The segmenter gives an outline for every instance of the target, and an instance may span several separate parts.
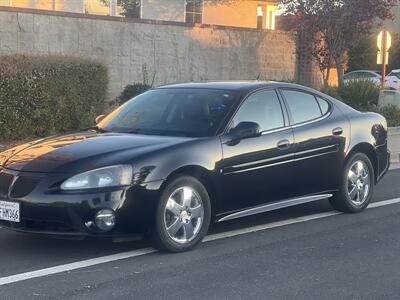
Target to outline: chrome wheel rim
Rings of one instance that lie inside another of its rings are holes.
[[[351,201],[354,205],[359,206],[363,205],[368,198],[370,190],[370,173],[368,167],[364,161],[359,160],[353,163],[350,168],[348,172],[348,195]]]
[[[165,229],[169,237],[174,241],[181,244],[187,243],[195,239],[201,228],[204,216],[204,209],[202,200],[198,193],[193,188],[185,186],[186,187],[181,187],[172,192],[166,204],[164,215],[164,221]]]

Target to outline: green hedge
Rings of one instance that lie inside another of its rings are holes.
[[[23,139],[29,137],[37,137],[74,130],[91,126],[95,117],[102,111],[105,100],[108,81],[107,67],[99,63],[84,59],[58,56],[32,57],[16,55],[17,56],[0,56],[0,140]]]
[[[125,87],[121,94],[117,99],[117,104],[120,105],[145,92],[150,89],[151,89],[151,86],[147,84],[143,83],[133,83],[135,84],[125,86]]]
[[[370,80],[352,80],[345,83],[344,87],[340,88],[336,87],[332,87],[324,88],[321,91],[333,97],[343,101],[354,108],[363,111],[367,109],[371,106],[377,105],[379,98],[380,88],[377,84]]]

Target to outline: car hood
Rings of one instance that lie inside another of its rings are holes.
[[[170,137],[115,133],[99,133],[90,131],[85,132],[52,137],[24,144],[0,153],[0,166],[7,169],[26,172],[51,173],[75,173],[114,164],[129,163],[137,156],[168,147],[190,140],[190,138]]]

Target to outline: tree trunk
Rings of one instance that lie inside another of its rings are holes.
[[[344,76],[342,63],[342,59],[337,57],[334,58],[335,62],[337,71],[338,81],[338,86],[340,89],[344,87]]]
[[[323,86],[325,89],[328,85],[328,77],[327,72],[329,71],[325,70],[322,72],[323,80]]]
[[[322,71],[323,76],[323,80],[324,88],[325,88],[329,87],[330,73],[331,69],[330,65],[329,67],[326,67],[328,68]]]

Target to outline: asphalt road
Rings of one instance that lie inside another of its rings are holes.
[[[381,202],[363,213],[355,215],[334,214],[327,201],[296,207],[225,223],[212,229],[211,236],[207,239],[212,239],[191,252],[178,254],[165,254],[154,252],[144,255],[132,250],[146,248],[149,253],[147,242],[113,243],[104,240],[68,241],[43,238],[16,233],[0,229],[0,299],[396,299],[400,298],[400,202],[389,204],[383,200],[400,198],[400,170],[392,170],[376,189],[374,202]],[[46,268],[61,266],[71,263],[82,264],[93,258],[128,252],[136,256],[120,260],[113,259],[109,262],[98,264],[92,261],[92,266],[25,280],[24,276],[30,277],[33,273],[21,274],[38,270],[46,275]],[[17,275],[11,284],[2,284],[10,275]],[[243,234],[245,230],[253,232]]]

